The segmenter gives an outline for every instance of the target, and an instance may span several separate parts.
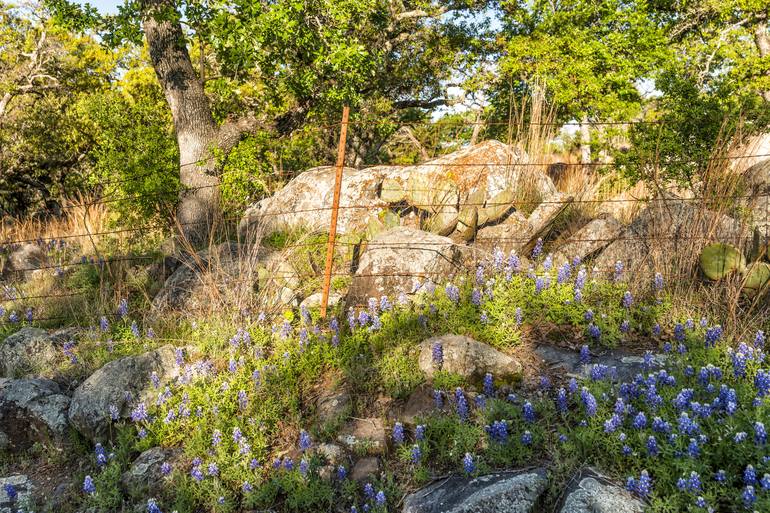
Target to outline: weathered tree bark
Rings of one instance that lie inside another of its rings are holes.
[[[763,17],[757,24],[755,28],[754,37],[755,41],[760,57],[765,58],[770,55],[770,35],[768,35],[768,28],[767,19]],[[770,90],[766,90],[761,93],[765,101],[770,102]]]
[[[181,234],[196,247],[208,241],[213,227],[220,216],[218,179],[214,151],[219,150],[226,154],[239,141],[242,134],[256,128],[257,121],[252,114],[217,126],[201,81],[194,71],[180,22],[180,16],[172,0],[144,0],[142,4],[143,28],[149,48],[150,59],[171,111],[180,157],[180,179],[184,189],[180,195],[177,211],[177,219]]]

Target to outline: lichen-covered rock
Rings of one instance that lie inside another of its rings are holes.
[[[365,303],[370,296],[378,298],[384,295],[395,297],[402,292],[409,294],[414,292],[423,281],[430,280],[440,282],[451,278],[460,268],[465,257],[464,249],[446,237],[402,226],[380,234],[368,244],[361,257],[348,294],[348,302]]]
[[[40,245],[33,243],[24,243],[10,252],[7,258],[5,265],[3,269],[4,273],[9,272],[16,272],[32,270],[45,266],[47,259],[46,251]]]
[[[140,355],[126,357],[110,362],[94,373],[75,390],[69,407],[69,419],[71,424],[85,436],[93,440],[101,440],[107,437],[111,421],[110,406],[116,408],[119,419],[129,418],[133,409],[141,402],[147,403],[155,399],[165,385],[177,377],[181,371],[175,360],[175,350],[171,345],[167,345],[155,350]],[[157,373],[159,388],[155,387],[151,379],[153,373]]]
[[[529,216],[528,221],[532,229],[532,235],[529,243],[533,243],[536,239],[545,235],[553,223],[557,218],[573,201],[575,197],[559,192],[555,193],[543,199],[541,203],[537,206]]]
[[[141,453],[126,472],[121,475],[121,484],[126,493],[136,497],[156,496],[163,490],[165,476],[162,469],[163,463],[168,463],[172,469],[183,451],[179,449],[155,447]]]
[[[617,239],[599,253],[593,264],[601,271],[611,273],[617,260],[623,262],[628,273],[636,274],[636,278],[651,278],[654,273],[665,269],[673,272],[677,269],[688,272],[696,267],[700,250],[709,240],[735,244],[739,247],[750,233],[747,225],[731,217],[705,209],[697,202],[683,200],[671,195],[664,195],[652,200],[649,206],[640,212],[632,222],[620,234]]]
[[[404,500],[403,513],[532,513],[540,511],[537,506],[540,497],[547,487],[546,471],[541,469],[518,473],[503,472],[472,478],[453,476],[436,482],[407,496]]]
[[[342,429],[338,436],[337,440],[349,449],[358,453],[381,454],[385,451],[387,442],[385,429],[383,421],[378,418],[365,418],[363,419],[355,419]]]
[[[575,257],[583,259],[599,251],[608,245],[619,235],[623,228],[623,225],[611,215],[603,215],[590,221],[570,236],[564,243],[560,245],[557,252],[554,256],[553,260],[556,265],[562,264],[566,262],[571,262]]]
[[[486,226],[478,230],[472,247],[490,253],[496,248],[500,249],[506,256],[512,251],[517,253],[528,243],[532,236],[533,232],[532,227],[526,217],[518,212],[512,212],[505,220],[498,224]]]
[[[29,505],[31,506],[35,487],[29,478],[25,475],[18,474],[5,477],[0,477],[0,513],[15,513],[19,510],[19,506],[27,507]],[[6,490],[7,485],[13,488],[16,493],[16,497],[12,499],[8,494]]]
[[[19,377],[32,374],[41,375],[50,375],[51,368],[55,363],[63,358],[61,350],[56,338],[50,335],[44,330],[32,327],[25,327],[0,342],[0,377]]]
[[[501,352],[486,344],[462,335],[443,335],[425,340],[420,344],[419,367],[430,378],[436,371],[442,370],[458,374],[468,379],[481,380],[486,373],[492,373],[496,378],[505,379],[511,378],[521,373],[522,367],[521,363],[511,356]],[[443,360],[439,366],[434,359],[434,347],[440,343]]]
[[[264,199],[248,208],[239,224],[239,232],[242,240],[250,241],[279,230],[292,230],[301,228],[312,231],[328,231],[330,223],[335,181],[335,168],[331,166],[315,168],[305,171],[293,179],[283,188],[270,197]],[[375,216],[387,207],[387,203],[378,197],[378,191],[383,180],[393,168],[384,166],[363,169],[344,168],[337,229],[340,234],[365,231],[370,216]]]
[[[4,438],[7,449],[16,452],[27,449],[37,442],[46,443],[61,443],[66,434],[68,426],[68,410],[70,399],[61,390],[58,384],[47,379],[37,378],[35,379],[0,379],[0,438]]]
[[[316,413],[319,423],[323,426],[329,424],[337,424],[347,419],[351,409],[351,399],[350,392],[343,386],[338,386],[324,391],[316,400]]]
[[[642,513],[644,509],[644,504],[621,487],[607,482],[598,475],[593,473],[576,481],[567,494],[559,513]]]

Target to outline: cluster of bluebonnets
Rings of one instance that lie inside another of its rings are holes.
[[[515,388],[488,373],[481,382],[434,390],[435,409],[413,426],[396,421],[391,430],[392,455],[401,454],[403,463],[415,471],[431,467],[431,452],[437,450],[432,430],[438,418],[476,429],[470,449],[454,455],[454,469],[471,477],[504,464],[510,452],[549,448],[551,454],[575,455],[625,479],[627,489],[656,509],[666,502],[677,510],[712,511],[726,510],[770,511],[770,447],[767,440],[770,376],[763,331],[746,341],[728,340],[719,324],[685,319],[664,327],[657,321],[665,308],[665,289],[659,273],[639,298],[626,289],[623,265],[619,262],[606,279],[577,260],[556,265],[538,241],[528,265],[525,259],[498,251],[471,276],[442,287],[429,281],[395,299],[371,298],[365,307],[344,312],[344,324],[335,318],[321,326],[307,309],[270,323],[264,315],[238,329],[222,347],[226,359],[215,353],[193,359],[183,349],[177,349],[178,380],[166,384],[155,374],[147,377],[158,398],[151,403],[135,402],[127,428],[135,431],[135,449],[145,449],[155,445],[183,445],[186,457],[162,463],[162,473],[177,490],[185,489],[207,506],[224,512],[264,503],[263,489],[279,490],[269,497],[292,501],[291,494],[350,499],[352,511],[383,511],[399,499],[377,475],[362,484],[353,482],[344,463],[331,467],[317,452],[313,432],[308,422],[287,448],[283,431],[286,412],[299,413],[292,392],[309,385],[323,366],[338,366],[368,338],[409,315],[421,326],[439,332],[456,312],[474,312],[474,318],[463,320],[492,330],[496,325],[513,332],[525,322],[556,322],[579,326],[587,343],[579,349],[579,361],[587,368],[584,382],[541,376],[537,390],[514,393]],[[644,358],[645,372],[622,384],[615,369],[596,362],[592,349],[631,332],[657,342],[660,354],[647,353]],[[100,444],[95,449],[95,473],[85,477],[82,488],[87,497],[98,500],[101,470],[116,463]],[[135,321],[129,321],[127,301],[120,302],[115,322],[130,325],[133,337],[155,338],[151,328],[143,336]],[[444,348],[437,342],[431,348],[433,364],[439,372],[444,364]],[[148,498],[147,512],[160,513],[163,497]],[[123,418],[113,404],[105,414],[119,424]],[[111,324],[105,316],[99,320],[99,329],[107,335]],[[76,363],[77,347],[64,348],[69,360]]]

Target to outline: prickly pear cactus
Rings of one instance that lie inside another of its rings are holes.
[[[700,257],[700,267],[704,274],[711,280],[719,280],[725,277],[734,271],[744,272],[746,264],[744,255],[738,249],[731,245],[722,243],[715,243],[707,246],[702,250]]]
[[[385,202],[391,204],[400,202],[406,200],[406,191],[399,181],[391,178],[387,178],[383,180],[380,192],[380,198]]]
[[[452,233],[457,225],[458,221],[458,213],[456,209],[452,208],[447,208],[446,210],[439,212],[428,218],[423,228],[428,231],[442,236],[446,236]]]
[[[745,292],[750,295],[754,295],[762,290],[766,285],[770,279],[770,264],[763,262],[754,262],[746,271],[743,287]]]

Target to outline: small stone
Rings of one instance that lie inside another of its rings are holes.
[[[338,465],[344,461],[345,454],[343,449],[339,445],[330,443],[322,443],[317,446],[316,450],[319,455],[323,456],[328,463],[332,465]]]
[[[338,441],[350,449],[358,454],[382,454],[385,450],[387,443],[384,424],[380,418],[355,419],[341,431],[338,437]]]
[[[329,424],[341,423],[345,420],[350,412],[351,404],[351,399],[350,394],[347,389],[341,386],[331,389],[326,389],[316,401],[316,412],[319,423],[323,426]]]
[[[376,478],[380,471],[380,463],[378,457],[368,457],[357,460],[353,467],[350,474],[350,478],[357,482],[364,482]]]
[[[438,369],[458,374],[468,379],[481,380],[486,373],[492,373],[497,379],[508,379],[520,374],[522,370],[522,364],[513,357],[501,352],[486,344],[461,335],[443,335],[425,340],[420,344],[419,367],[430,378]],[[443,361],[441,369],[437,368],[433,360],[433,348],[435,343],[440,343],[443,350]]]
[[[620,486],[611,484],[603,484],[595,476],[583,477],[576,486],[569,491],[560,510],[560,513],[642,513],[645,505]]]
[[[426,415],[435,409],[435,402],[432,389],[426,386],[420,386],[408,398],[402,412],[398,417],[401,422],[412,425],[417,423],[417,419]]]

